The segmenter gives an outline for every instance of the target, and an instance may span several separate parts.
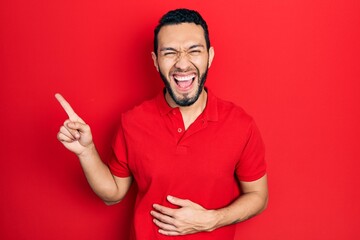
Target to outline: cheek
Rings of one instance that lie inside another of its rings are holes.
[[[193,58],[192,61],[195,66],[201,71],[199,72],[203,72],[206,71],[208,64],[208,58],[206,57],[196,57],[198,58]]]
[[[173,63],[169,61],[159,61],[158,64],[159,64],[159,68],[162,72],[162,73],[167,75],[172,67],[173,65]]]

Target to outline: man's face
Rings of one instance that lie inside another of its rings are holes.
[[[207,49],[204,35],[204,31],[201,26],[193,23],[181,23],[183,24],[172,25],[168,25],[161,28],[158,35],[158,42],[157,57],[154,52],[152,55],[155,66],[160,73],[160,75],[165,84],[167,92],[176,105],[181,106],[189,106],[196,102],[203,89],[208,69],[210,67],[214,54],[213,48]]]

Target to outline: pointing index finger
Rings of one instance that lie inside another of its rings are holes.
[[[61,94],[57,93],[56,95],[55,93],[55,97],[58,101],[67,114],[70,120],[73,121],[79,121],[83,122],[83,121],[75,112],[71,106],[65,99]]]

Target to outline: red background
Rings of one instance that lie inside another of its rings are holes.
[[[110,207],[105,206],[89,188],[76,157],[65,150],[56,139],[56,133],[67,116],[53,97],[56,92],[62,93],[70,102],[79,115],[91,125],[97,146],[104,159],[109,155],[111,139],[120,113],[156,94],[162,85],[151,59],[153,29],[161,15],[169,9],[185,7],[198,9],[208,21],[211,38],[216,54],[208,79],[208,86],[219,96],[243,106],[256,120],[266,142],[270,195],[269,208],[261,215],[238,225],[237,239],[360,239],[359,221],[360,113],[360,72],[359,68],[360,44],[360,3],[356,0],[290,1],[286,0],[228,1],[171,1],[60,0],[46,1],[2,0],[0,7],[1,18],[0,55],[0,122],[0,188],[0,239],[127,239],[134,197],[134,189],[121,204]]]

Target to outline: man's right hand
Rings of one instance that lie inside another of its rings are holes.
[[[69,150],[79,156],[85,154],[87,150],[94,148],[94,145],[90,128],[75,112],[67,101],[63,97],[61,94],[58,93],[54,95],[58,101],[67,114],[68,118],[60,128],[60,130],[57,135],[57,139]]]
[[[60,94],[56,94],[55,96],[67,114],[68,118],[61,127],[57,137],[60,142],[69,150],[76,154],[79,158],[82,167],[86,177],[92,189],[107,205],[112,205],[122,200],[130,187],[132,181],[132,177],[119,177],[112,175],[112,174],[108,166],[101,160],[93,142],[90,128],[74,111],[70,105]]]

